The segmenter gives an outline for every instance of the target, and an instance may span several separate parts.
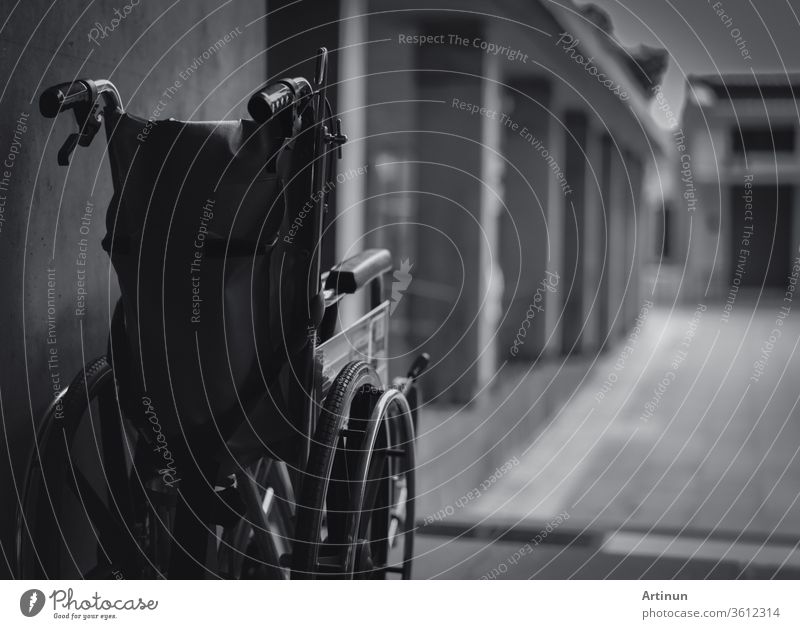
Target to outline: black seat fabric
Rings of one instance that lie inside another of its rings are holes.
[[[107,119],[111,132],[109,151],[115,193],[107,215],[107,233],[104,243],[119,280],[125,314],[126,384],[133,406],[145,396],[150,400],[165,433],[207,430],[229,436],[244,419],[263,414],[282,415],[280,396],[269,391],[285,361],[277,356],[280,344],[269,335],[269,266],[272,249],[285,214],[284,194],[275,163],[285,141],[279,125],[259,125],[250,121],[213,122],[147,121],[123,113]],[[277,420],[269,431],[278,442],[294,431]]]

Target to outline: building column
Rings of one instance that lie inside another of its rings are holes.
[[[603,291],[601,276],[605,248],[604,244],[602,206],[602,191],[603,169],[601,132],[590,123],[587,128],[585,149],[587,156],[587,167],[584,172],[585,188],[584,202],[585,206],[585,236],[583,240],[583,249],[586,262],[583,269],[584,277],[583,318],[584,326],[582,345],[585,351],[596,351],[600,349],[602,338],[600,334],[601,311],[604,307]]]
[[[547,355],[561,354],[562,348],[562,333],[565,292],[569,290],[569,278],[565,277],[563,262],[564,250],[564,225],[568,207],[562,189],[551,168],[548,174],[547,201],[547,231],[549,236],[548,245],[547,272],[559,278],[556,292],[546,292],[545,309],[545,351]],[[563,110],[557,88],[554,94],[554,103],[548,116],[547,155],[542,152],[542,157],[550,164],[554,163],[563,171],[565,167],[567,143],[563,125]]]
[[[501,306],[504,282],[503,271],[499,255],[500,249],[500,234],[499,219],[502,211],[503,197],[502,183],[505,164],[502,157],[502,126],[496,121],[484,116],[482,123],[481,182],[480,223],[484,238],[480,239],[479,263],[480,275],[479,298],[482,302],[478,317],[478,388],[489,383],[497,371],[497,353],[498,325],[502,315]],[[493,111],[502,111],[503,103],[500,83],[501,75],[500,59],[496,56],[487,56],[485,61],[482,102],[484,106]]]
[[[621,334],[624,327],[625,310],[624,306],[625,290],[627,279],[626,256],[627,245],[626,218],[626,199],[629,185],[620,146],[610,138],[610,192],[607,205],[609,257],[608,261],[609,299],[609,321],[611,333],[608,342],[614,342]]]
[[[601,254],[598,258],[598,263],[600,268],[597,322],[597,334],[600,348],[607,347],[613,313],[612,302],[613,297],[611,275],[613,271],[611,267],[611,237],[613,226],[611,218],[614,199],[612,198],[613,180],[615,173],[613,166],[613,142],[608,133],[604,131],[600,143],[600,192],[598,240]]]
[[[628,292],[626,296],[625,323],[626,329],[632,326],[640,307],[639,303],[641,291],[642,276],[640,271],[644,261],[643,253],[644,233],[643,224],[646,213],[641,208],[642,201],[643,169],[641,160],[635,154],[630,152],[627,160],[630,179],[630,188],[625,195],[628,201],[626,218],[627,222],[626,265],[629,265],[630,281]]]
[[[342,19],[339,24],[340,57],[338,94],[338,110],[343,129],[349,140],[342,151],[342,159],[338,161],[338,171],[346,175],[344,182],[337,182],[336,193],[337,216],[335,229],[336,259],[342,260],[354,255],[364,249],[366,181],[366,176],[349,176],[349,173],[362,172],[367,163],[366,123],[367,87],[367,46],[363,43],[368,41],[367,17],[353,17],[366,14],[366,0],[342,0]],[[338,315],[342,328],[352,324],[365,313],[366,299],[349,298],[340,302]]]

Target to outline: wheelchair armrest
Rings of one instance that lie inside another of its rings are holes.
[[[392,267],[392,260],[390,252],[385,249],[367,249],[338,264],[331,269],[327,276],[325,285],[326,289],[332,289],[341,294],[353,294],[375,279],[390,271]]]

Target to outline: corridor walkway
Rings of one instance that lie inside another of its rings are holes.
[[[800,311],[786,313],[786,303],[775,299],[738,303],[726,321],[719,303],[677,309],[651,308],[640,333],[613,347],[594,367],[584,383],[543,430],[514,467],[488,490],[449,518],[448,526],[493,525],[496,532],[519,526],[533,532],[548,524],[576,536],[587,531],[605,531],[601,544],[610,553],[646,552],[656,556],[680,556],[762,563],[799,565],[800,555],[794,541],[800,537],[800,329]],[[778,546],[763,549],[763,541]]]

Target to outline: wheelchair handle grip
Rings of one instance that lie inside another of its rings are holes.
[[[275,115],[301,98],[311,93],[311,87],[307,80],[301,77],[293,78],[285,78],[261,88],[251,97],[248,103],[248,111],[255,122],[262,123],[268,121]]]
[[[95,91],[89,81],[83,80],[58,84],[51,87],[42,92],[39,101],[39,106],[40,112],[44,117],[53,118],[62,112],[82,104],[89,104],[93,99],[93,93]]]

